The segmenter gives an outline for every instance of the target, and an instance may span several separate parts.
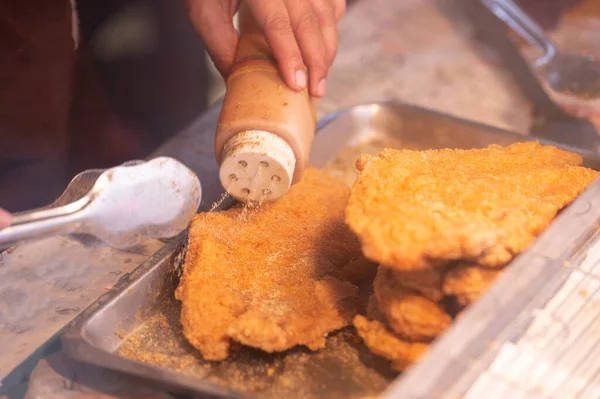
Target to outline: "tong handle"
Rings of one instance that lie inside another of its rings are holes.
[[[547,36],[544,31],[517,3],[512,0],[482,0],[482,2],[495,16],[504,22],[514,31],[531,44],[537,47],[545,53],[535,62],[538,67],[547,63],[554,57],[557,51],[555,46]]]
[[[89,197],[85,196],[79,200],[63,206],[52,208],[35,210],[14,214],[10,226],[0,230],[0,251],[8,248],[24,240],[44,238],[50,236],[58,234],[68,234],[74,232],[79,226],[82,220],[83,216],[81,212],[90,202]]]

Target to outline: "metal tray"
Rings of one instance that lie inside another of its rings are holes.
[[[226,361],[212,364],[204,362],[183,337],[179,323],[179,304],[172,298],[179,279],[178,265],[181,260],[185,237],[168,244],[94,303],[67,326],[62,339],[64,349],[76,359],[163,383],[175,390],[190,393],[230,398],[239,397],[365,398],[379,396],[397,376],[388,368],[387,363],[370,354],[350,328],[330,335],[326,349],[315,353],[296,348],[283,354],[269,355],[248,349],[241,350]],[[418,149],[443,148],[479,148],[494,144],[506,145],[531,138],[447,116],[420,108],[394,103],[379,103],[358,106],[330,115],[320,122],[309,164],[345,179],[350,185],[356,175],[353,166],[359,153],[375,153],[386,147]],[[600,170],[600,160],[584,155],[586,166]],[[209,193],[212,198],[218,197],[218,193]]]

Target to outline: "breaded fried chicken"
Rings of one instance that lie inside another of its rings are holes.
[[[429,344],[418,342],[410,342],[399,337],[393,332],[385,320],[385,316],[380,311],[376,298],[373,295],[369,300],[367,316],[358,315],[354,318],[353,323],[357,331],[358,335],[362,338],[369,350],[375,354],[390,360],[393,368],[398,371],[402,371],[415,362],[427,351]]]
[[[294,186],[287,195],[275,202],[264,204],[259,210],[251,211],[238,207],[224,212],[199,214],[192,221],[189,236],[189,245],[182,279],[175,296],[182,302],[181,320],[186,338],[208,360],[222,360],[229,355],[231,340],[269,352],[283,351],[297,345],[304,345],[314,350],[323,347],[328,333],[351,323],[359,305],[357,300],[358,288],[344,278],[344,268],[349,262],[361,259],[360,246],[357,239],[344,223],[344,211],[350,191],[343,183],[310,168],[301,182]]]
[[[443,286],[443,291],[446,295],[455,297],[459,305],[463,308],[476,301],[496,280],[502,273],[502,269],[497,269],[483,268],[477,265],[464,264],[460,264],[447,271],[444,276]]]
[[[452,320],[442,307],[435,302],[414,291],[403,286],[395,274],[395,270],[380,266],[374,284],[374,291],[379,307],[393,331],[403,338],[412,341],[431,341],[439,335],[451,324]]]
[[[549,224],[560,210],[572,201],[599,176],[597,172],[578,166],[583,162],[579,155],[548,146],[530,142],[514,144],[508,147],[492,146],[485,149],[463,150],[450,149],[422,151],[398,150],[387,149],[374,157],[364,155],[356,162],[361,174],[352,189],[345,220],[361,241],[364,254],[372,260],[399,270],[411,270],[431,267],[448,261],[465,260],[486,267],[498,267],[506,264],[514,255],[524,251]]]
[[[435,150],[427,151],[385,150],[375,157],[361,156],[357,163],[360,175],[352,190],[346,213],[346,221],[360,239],[365,256],[381,264],[374,283],[375,300],[370,302],[367,317],[356,316],[353,324],[371,351],[394,362],[401,369],[418,359],[427,346],[414,346],[420,341],[430,341],[442,334],[452,321],[444,306],[454,314],[457,310],[452,297],[461,309],[475,301],[496,279],[514,256],[524,251],[551,222],[559,211],[571,202],[599,176],[597,172],[578,166],[583,162],[579,155],[535,143],[520,143],[505,147],[493,146],[478,150]]]

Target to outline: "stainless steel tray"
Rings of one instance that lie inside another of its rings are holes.
[[[206,364],[183,338],[178,320],[180,307],[172,297],[179,278],[177,265],[181,259],[184,236],[168,244],[103,296],[66,327],[62,340],[64,349],[76,359],[161,382],[176,390],[192,393],[232,398],[253,396],[260,397],[345,398],[379,396],[396,376],[384,362],[370,354],[350,328],[334,333],[328,340],[327,348],[317,353],[296,349],[277,355],[269,355],[247,349],[241,350],[225,362]],[[380,103],[357,106],[331,115],[320,122],[309,164],[342,178],[351,184],[355,175],[353,170],[354,161],[360,152],[375,153],[386,147],[398,147],[416,149],[443,148],[480,148],[492,144],[506,145],[529,139],[523,136],[454,118],[420,108],[394,103]],[[586,166],[600,170],[600,160],[584,155]],[[219,193],[215,191],[209,196],[216,199]]]

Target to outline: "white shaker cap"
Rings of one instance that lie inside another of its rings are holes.
[[[239,133],[231,138],[224,146],[219,176],[223,186],[230,195],[243,202],[258,202],[275,200],[287,193],[290,188],[295,168],[296,159],[293,151],[286,141],[274,134],[258,130],[252,130]]]

